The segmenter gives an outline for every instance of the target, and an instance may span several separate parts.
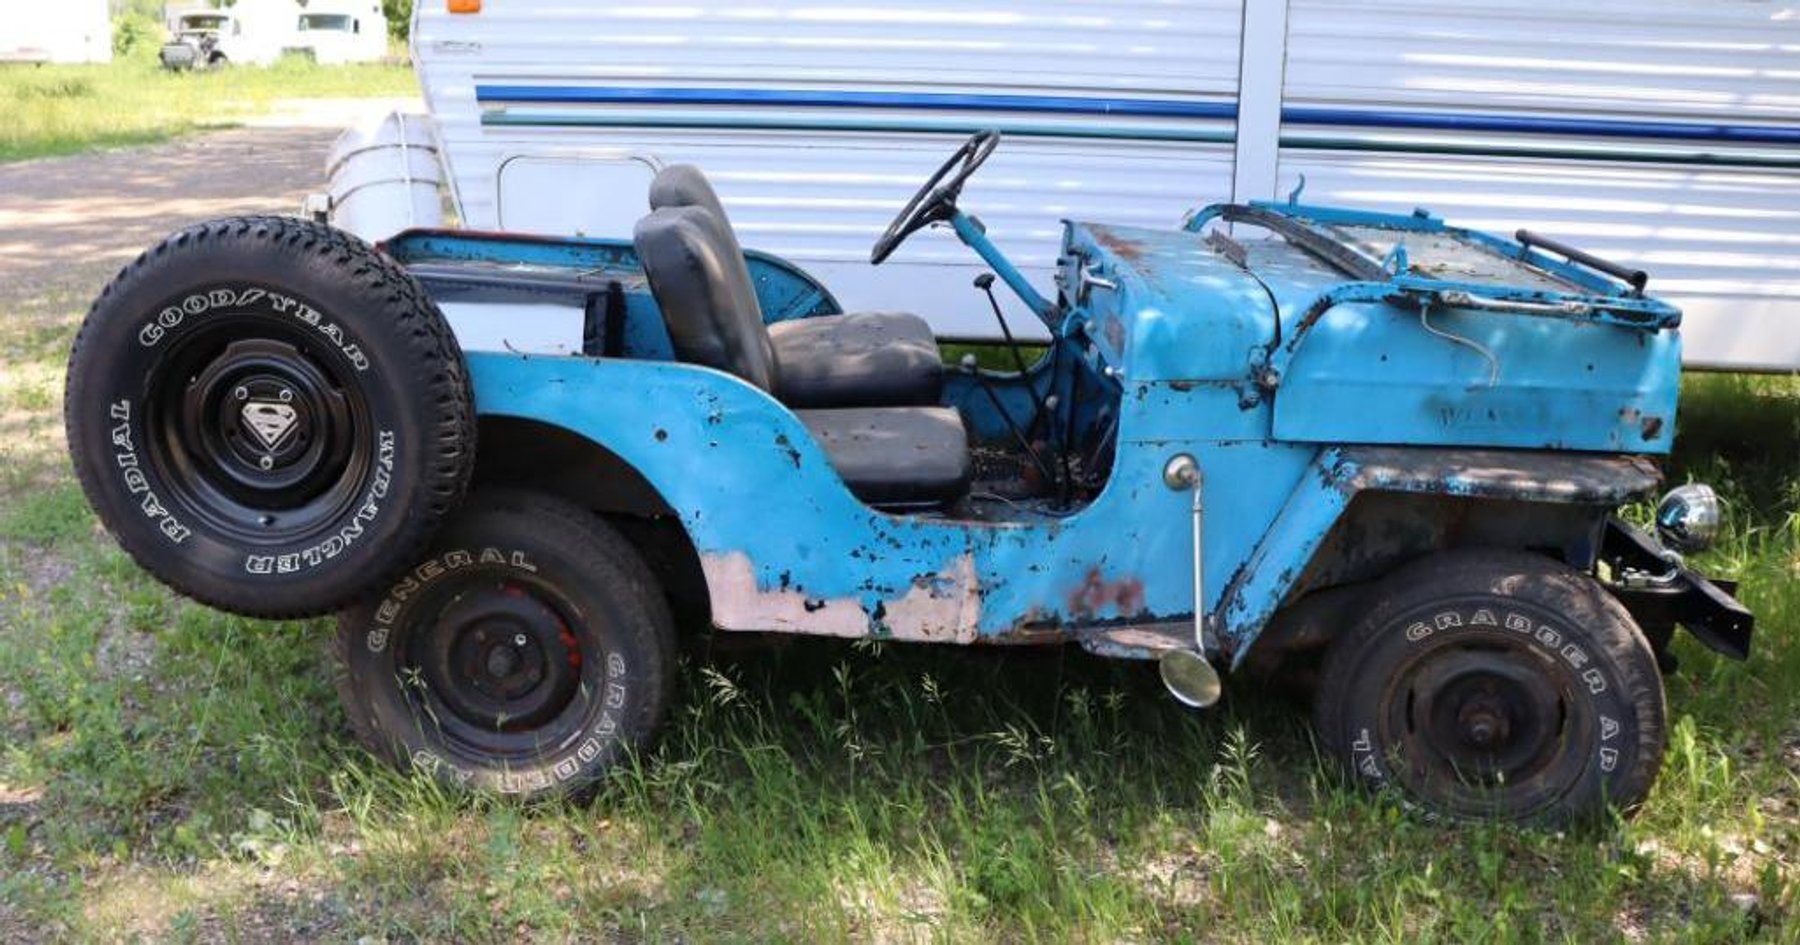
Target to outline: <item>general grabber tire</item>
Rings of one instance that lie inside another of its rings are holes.
[[[1458,819],[1499,819],[1554,826],[1596,821],[1612,810],[1630,811],[1646,797],[1659,768],[1666,741],[1664,693],[1652,650],[1624,608],[1591,577],[1540,555],[1507,551],[1456,551],[1435,556],[1399,570],[1370,593],[1362,619],[1332,642],[1315,700],[1315,724],[1322,745],[1354,779],[1391,791],[1426,813]]]
[[[444,318],[411,275],[358,239],[318,223],[257,216],[204,223],[175,233],[122,270],[95,301],[74,343],[67,376],[65,423],[75,471],[100,519],[137,563],[174,589],[219,609],[256,617],[289,618],[330,613],[382,585],[414,560],[465,492],[475,457],[474,411],[465,362]]]
[[[339,694],[355,734],[372,752],[396,764],[423,769],[452,784],[531,799],[581,792],[602,778],[624,751],[643,747],[659,728],[670,700],[674,658],[673,619],[655,578],[635,550],[605,521],[577,506],[535,493],[497,490],[475,492],[423,561],[393,585],[383,598],[340,614],[337,637]]]

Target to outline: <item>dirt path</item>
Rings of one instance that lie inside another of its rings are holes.
[[[119,266],[175,228],[210,217],[245,212],[296,212],[306,193],[323,189],[325,156],[338,131],[316,127],[254,127],[197,135],[162,145],[0,165],[0,307],[51,294],[94,294]]]

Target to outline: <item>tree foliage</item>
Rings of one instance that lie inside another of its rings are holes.
[[[390,38],[403,42],[409,38],[410,22],[413,6],[413,0],[382,0],[383,13],[387,19]]]

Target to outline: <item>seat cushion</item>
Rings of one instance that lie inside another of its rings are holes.
[[[971,462],[965,430],[957,410],[940,407],[905,407],[897,408],[862,408],[798,411],[798,416],[825,450],[835,469],[859,498],[872,505],[914,505],[947,503],[962,497],[970,486]]]
[[[866,312],[780,321],[768,326],[779,376],[774,394],[786,404],[797,409],[878,406],[929,406],[938,404],[944,370],[938,347],[929,324],[915,314]]]

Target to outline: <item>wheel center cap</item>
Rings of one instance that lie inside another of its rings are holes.
[[[245,425],[251,430],[266,450],[274,451],[284,444],[298,426],[298,414],[292,406],[285,402],[260,400],[249,400],[242,406],[241,415]]]
[[[507,677],[517,670],[521,661],[518,653],[509,647],[499,646],[490,651],[487,661],[487,672],[496,677]]]

